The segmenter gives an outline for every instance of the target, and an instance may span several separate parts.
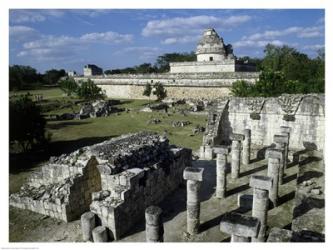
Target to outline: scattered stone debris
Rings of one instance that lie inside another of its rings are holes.
[[[161,123],[161,120],[157,118],[154,118],[147,121],[148,126],[149,125],[153,124],[157,124]]]
[[[192,123],[189,121],[172,121],[172,127],[182,127],[190,125]]]
[[[205,132],[205,127],[199,125],[195,125],[197,126],[192,129],[192,133],[195,135]]]
[[[80,119],[100,117],[104,117],[108,116],[112,113],[118,112],[123,110],[113,106],[115,101],[111,100],[98,100],[96,101],[91,103],[87,103],[83,104],[79,113],[80,117]]]

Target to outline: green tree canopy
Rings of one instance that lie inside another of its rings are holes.
[[[41,113],[40,109],[31,99],[29,94],[27,94],[14,99],[10,100],[9,125],[10,143],[18,143],[23,151],[27,151],[35,144],[39,144],[45,142],[45,126],[46,122]]]
[[[80,81],[78,85],[79,85],[76,92],[77,92],[78,97],[88,100],[95,100],[100,99],[105,97],[105,96],[101,88],[96,85],[92,80],[88,79],[87,81]]]

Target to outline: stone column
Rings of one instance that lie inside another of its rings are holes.
[[[271,177],[273,181],[272,188],[269,192],[269,198],[275,208],[277,206],[277,202],[279,195],[278,196],[279,178],[279,172],[280,162],[278,158],[268,158],[268,174],[267,172],[268,177]]]
[[[95,242],[107,242],[108,240],[107,234],[107,230],[106,227],[102,226],[98,226],[92,230],[92,235],[94,243]]]
[[[243,142],[242,157],[242,162],[245,166],[246,165],[250,164],[251,146],[251,131],[250,129],[246,129],[245,128],[244,133],[245,138]]]
[[[223,198],[225,197],[226,189],[226,175],[227,159],[228,151],[229,153],[228,147],[224,146],[220,146],[222,147],[215,147],[213,152],[217,155],[216,160],[216,197],[219,198]]]
[[[256,218],[260,221],[260,227],[259,232],[257,237],[252,237],[252,241],[255,242],[263,242],[265,241],[266,229],[267,225],[268,201],[269,201],[268,196],[269,190],[271,190],[272,186],[272,178],[265,176],[256,175],[252,175],[250,181],[250,186],[253,187],[253,199],[252,216]]]
[[[204,169],[202,168],[188,167],[184,169],[183,177],[186,181],[187,179],[187,232],[191,235],[197,234],[198,232],[199,227],[200,223],[200,205],[199,192],[201,183],[203,179],[203,173]]]
[[[251,237],[256,237],[258,234],[260,223],[258,219],[253,217],[237,213],[231,212],[224,214],[221,219],[220,226],[220,231],[228,234],[231,235],[231,242],[249,242]]]
[[[266,152],[266,159],[272,158],[276,158],[279,159],[279,164],[280,162],[279,169],[279,184],[281,185],[283,184],[284,170],[284,151],[281,149],[268,149]]]
[[[241,141],[245,140],[244,139],[244,135],[238,134],[232,134],[230,137],[231,141],[232,139],[231,156],[231,178],[234,179],[238,178],[239,177],[240,169],[241,148]]]
[[[162,218],[162,209],[156,206],[151,206],[147,208],[146,208],[145,212],[146,228],[146,241],[149,242],[163,242],[163,236],[164,232]]]
[[[283,155],[284,153],[283,160],[283,168],[282,172],[284,173],[286,167],[288,162],[287,160],[288,156],[288,143],[289,139],[287,138],[290,137],[286,134],[282,135],[274,135],[274,141],[276,144],[276,148],[279,149],[283,150]]]
[[[96,217],[94,213],[92,212],[86,212],[81,215],[81,226],[83,241],[92,241],[92,232],[96,225]]]
[[[286,165],[288,162],[289,147],[290,137],[291,131],[291,127],[285,126],[280,126],[280,130],[282,135],[286,135],[288,139],[287,142],[285,156]]]

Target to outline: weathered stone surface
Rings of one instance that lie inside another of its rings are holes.
[[[269,191],[269,198],[274,206],[278,205],[277,204],[277,201],[279,196],[278,192],[279,188],[279,176],[280,160],[277,158],[269,158],[268,161],[268,171],[267,173],[268,177],[271,177],[273,181],[272,186],[272,187]]]
[[[85,212],[87,213],[82,214],[81,219],[81,224],[82,236],[84,241],[92,241],[93,239],[92,232],[96,225],[96,217],[94,213],[90,212]]]
[[[227,146],[215,146],[217,147],[213,147],[213,152],[218,155],[218,154],[222,154],[227,155],[229,154],[229,147]]]
[[[233,142],[232,140],[231,158],[231,175],[232,179],[235,179],[239,177],[240,169],[240,160],[241,154],[240,145],[240,141],[236,140],[234,140]]]
[[[95,242],[107,242],[108,240],[107,228],[103,226],[98,226],[92,230],[92,235],[94,243]]]
[[[288,144],[289,140],[288,136],[286,135],[274,135],[273,140],[275,143],[284,144]]]
[[[243,141],[245,138],[246,137],[242,134],[240,134],[232,133],[230,136],[230,140],[235,141]]]
[[[268,237],[267,242],[290,242],[292,238],[292,231],[275,227],[271,229]]]
[[[162,219],[162,210],[158,207],[154,206],[150,206],[145,210],[146,228],[146,241],[149,242],[163,242],[163,232],[164,234]]]
[[[259,229],[260,223],[258,219],[253,217],[240,214],[231,212],[224,214],[221,219],[220,228],[221,231],[229,234],[234,235],[245,237],[256,237]]]
[[[271,177],[259,175],[252,175],[250,179],[250,183],[249,185],[254,188],[259,189],[266,190],[270,190],[272,188],[273,180]]]
[[[183,177],[185,180],[202,181],[203,179],[203,174],[204,170],[203,168],[187,167],[186,167],[184,171]]]

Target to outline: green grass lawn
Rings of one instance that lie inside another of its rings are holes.
[[[186,116],[172,111],[175,109],[169,109],[169,115],[163,112],[142,112],[138,111],[148,103],[148,100],[121,100],[121,104],[117,105],[117,107],[129,109],[131,111],[112,114],[108,117],[91,118],[82,120],[56,121],[47,121],[46,130],[52,134],[47,154],[43,155],[34,155],[30,155],[13,159],[10,157],[10,192],[16,192],[30,174],[32,170],[38,169],[38,165],[47,160],[52,155],[59,155],[65,153],[69,153],[83,146],[90,145],[124,134],[137,132],[145,130],[158,132],[162,134],[166,131],[171,144],[179,146],[191,148],[196,151],[202,143],[202,134],[196,135],[192,135],[192,130],[196,125],[205,126],[206,122],[206,116],[190,114]],[[64,97],[62,91],[58,88],[46,89],[29,91],[11,92],[10,95],[17,94],[23,94],[27,92],[34,94],[42,94],[44,97],[44,101],[38,105],[51,105],[57,103],[72,103],[72,107],[62,107],[58,105],[54,105],[55,109],[49,110],[43,114],[61,114],[67,112],[77,111],[81,108],[73,103],[79,99],[71,97]],[[172,121],[182,121],[191,121],[190,125],[183,127],[172,127]],[[161,119],[161,123],[148,125],[146,122],[153,118]]]

